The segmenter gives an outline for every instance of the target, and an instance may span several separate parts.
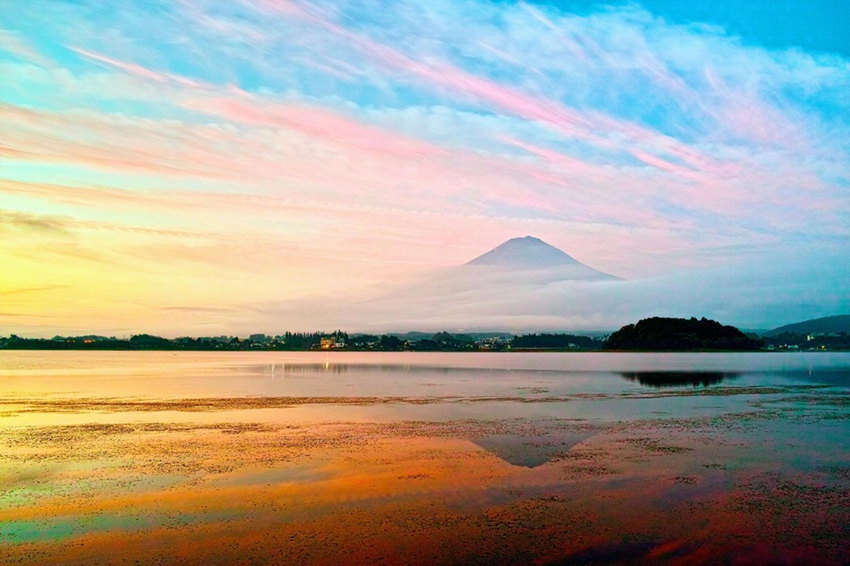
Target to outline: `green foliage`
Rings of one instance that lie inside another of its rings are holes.
[[[601,341],[590,337],[570,334],[544,334],[531,334],[516,336],[510,342],[511,348],[516,349],[570,349],[597,350],[601,348]]]
[[[391,351],[399,351],[403,349],[404,343],[401,339],[396,336],[392,335],[382,335],[379,340],[378,345],[380,350]]]
[[[147,334],[143,334],[139,335],[135,335],[130,338],[130,344],[132,348],[147,349],[170,349],[172,345],[171,341],[165,338],[154,336]]]
[[[282,337],[282,341],[278,349],[287,350],[308,350],[318,348],[322,337],[326,336],[323,332],[303,333],[293,333],[287,331]]]

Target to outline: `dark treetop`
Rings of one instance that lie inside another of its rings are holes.
[[[604,345],[605,350],[639,350],[685,351],[704,350],[748,351],[761,349],[762,341],[747,336],[733,326],[725,326],[714,320],[692,318],[688,319],[654,317],[641,320],[636,324],[627,325],[611,335]]]

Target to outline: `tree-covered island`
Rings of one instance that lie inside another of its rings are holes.
[[[653,317],[641,320],[637,323],[627,325],[610,335],[603,345],[603,350],[626,351],[754,351],[762,349],[764,342],[757,338],[748,336],[733,326],[723,325],[716,321],[704,318],[696,319]]]

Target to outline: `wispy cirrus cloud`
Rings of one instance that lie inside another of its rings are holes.
[[[18,58],[26,61],[46,67],[53,67],[55,64],[42,54],[37,51],[22,35],[8,30],[0,29],[0,50],[13,55]]]

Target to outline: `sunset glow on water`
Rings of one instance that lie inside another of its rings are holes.
[[[279,354],[4,352],[0,353],[0,475],[0,551],[8,563],[265,562],[310,564],[433,563],[645,563],[777,562],[842,563],[850,519],[850,462],[848,458],[850,355],[690,354]],[[663,383],[665,375],[683,384]]]

